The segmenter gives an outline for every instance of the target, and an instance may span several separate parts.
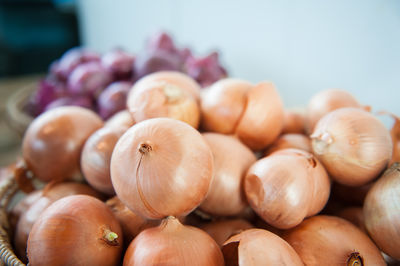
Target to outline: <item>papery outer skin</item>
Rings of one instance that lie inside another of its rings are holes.
[[[149,266],[154,265],[211,266],[224,266],[224,261],[223,256],[219,247],[209,235],[200,229],[190,226],[185,226],[181,224],[174,218],[166,218],[175,220],[169,221],[163,221],[161,225],[157,227],[144,230],[132,241],[125,254],[123,266],[145,265]]]
[[[306,112],[305,108],[290,108],[284,110],[284,123],[282,131],[282,134],[294,133],[295,134],[304,134],[305,132],[305,118]]]
[[[234,137],[216,133],[204,133],[203,136],[213,152],[214,162],[214,175],[207,196],[200,206],[201,210],[207,213],[219,216],[232,216],[240,214],[248,204],[242,186],[244,177],[248,169],[256,160],[256,158],[252,151]]]
[[[115,114],[106,121],[104,125],[106,127],[124,127],[127,129],[134,125],[135,123],[132,116],[128,110],[124,110]]]
[[[260,229],[248,229],[239,234],[232,237],[225,242],[224,246],[233,242],[239,242],[238,247],[238,265],[241,266],[274,265],[304,265],[299,256],[291,246],[284,240],[278,236],[266,230]]]
[[[184,122],[168,118],[156,118],[137,123],[132,127],[120,138],[115,147],[111,160],[111,177],[114,188],[121,201],[133,211],[144,217],[151,219],[160,219],[171,215],[178,216],[187,214],[199,205],[204,199],[207,193],[212,179],[213,169],[213,159],[211,151],[207,144],[199,132]],[[142,156],[138,149],[141,143],[148,143],[152,148],[151,152]]]
[[[290,230],[284,232],[282,237],[294,248],[301,258],[305,265],[315,266],[318,265],[327,265],[338,266],[346,265],[349,256],[354,252],[359,252],[363,259],[364,266],[375,265],[386,265],[380,252],[368,236],[355,226],[349,222],[339,217],[322,215],[318,215],[307,219],[298,226]]]
[[[312,150],[311,143],[311,139],[305,135],[301,134],[293,133],[287,133],[280,136],[273,142],[271,146],[269,146],[264,155],[268,155],[276,151],[281,149],[292,148],[299,149],[303,150],[307,152],[311,152]]]
[[[26,132],[22,143],[23,157],[28,167],[38,179],[46,182],[57,179],[57,180],[75,178],[80,175],[80,153],[85,141],[91,134],[102,126],[103,122],[98,115],[88,109],[72,106],[55,108],[44,113],[38,117],[31,123]]]
[[[371,114],[360,109],[354,108],[342,108],[331,112],[319,120],[312,135],[311,134],[313,152],[325,167],[332,179],[342,184],[350,186],[360,186],[365,184],[377,177],[384,169],[387,165],[392,155],[392,142],[389,132],[381,122]]]
[[[400,219],[400,167],[399,163],[394,163],[376,182],[369,191],[364,202],[363,212],[365,220],[365,225],[371,237],[381,250],[390,256],[400,261],[400,233],[399,229]]]

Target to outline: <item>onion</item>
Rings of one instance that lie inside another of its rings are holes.
[[[135,77],[138,79],[146,76],[152,73],[163,71],[180,71],[182,68],[182,61],[180,55],[177,53],[171,53],[166,51],[160,50],[151,50],[153,51],[148,51],[138,54],[134,62],[134,67]]]
[[[107,70],[113,74],[114,78],[119,79],[129,78],[133,75],[133,70],[134,56],[126,51],[116,48],[118,49],[113,49],[107,52],[103,55],[101,59],[101,63],[104,67]]]
[[[365,233],[367,233],[367,231],[365,227],[365,221],[363,213],[363,209],[360,207],[348,207],[341,210],[337,213],[337,216],[342,218],[350,222],[356,226]]]
[[[26,247],[29,234],[34,224],[38,219],[39,217],[47,207],[57,200],[67,196],[80,194],[89,195],[94,197],[101,198],[101,195],[90,187],[84,184],[69,182],[64,183],[49,183],[43,190],[35,191],[30,194],[25,198],[32,201],[30,205],[21,215],[16,227],[14,239],[14,244],[16,248],[16,253],[20,259],[26,261]]]
[[[206,265],[210,266],[217,265],[224,265],[224,260],[221,252],[218,246],[212,238],[205,232],[197,228],[183,225],[175,217],[168,217],[157,227],[144,230],[134,239],[126,251],[123,264],[124,266],[133,265],[188,265],[195,266]]]
[[[177,53],[178,51],[171,36],[165,32],[161,31],[159,31],[152,35],[151,37],[146,44],[146,50],[151,51],[155,51],[159,50],[164,51],[171,53]]]
[[[94,106],[93,99],[90,95],[82,95],[78,96],[64,96],[54,100],[45,107],[44,111],[48,111],[48,110],[63,106],[78,106],[93,110],[94,110]]]
[[[34,225],[28,239],[28,246],[27,250],[29,265],[109,265],[119,265],[123,238],[119,223],[105,204],[97,199],[86,195],[74,195],[59,200],[55,202],[45,210]]]
[[[122,110],[124,111],[120,111],[115,114],[106,121],[104,125],[106,127],[122,127],[129,128],[135,124],[135,122],[132,117],[128,110]]]
[[[130,210],[120,201],[118,197],[115,196],[107,201],[106,203],[112,211],[119,222],[121,226],[124,237],[125,243],[127,247],[133,239],[142,231],[145,229],[156,226],[160,224],[160,220],[147,220],[136,214]]]
[[[349,222],[338,217],[321,215],[312,217],[306,220],[298,226],[290,230],[283,233],[283,238],[294,248],[301,258],[305,265],[347,265],[351,266],[360,265],[386,265],[379,250],[366,234]]]
[[[152,219],[160,219],[171,215],[176,216],[186,215],[199,205],[204,199],[211,183],[213,171],[213,159],[211,150],[199,132],[187,124],[177,120],[166,118],[156,118],[137,123],[132,127],[120,138],[114,149],[111,160],[111,176],[113,185],[118,197],[131,210],[144,217]]]
[[[163,117],[168,117],[183,121],[196,128],[198,127],[200,119],[200,112],[197,98],[193,96],[191,85],[182,83],[179,78],[175,78],[175,73],[168,79],[161,79],[157,76],[153,76],[153,81],[147,76],[144,81],[139,80],[134,86],[128,96],[127,103],[128,109],[131,113],[135,121],[139,122],[150,118]],[[186,79],[191,79],[187,75]],[[186,85],[186,87],[181,86],[181,84]]]
[[[369,113],[360,109],[352,108],[342,108],[331,112],[325,116],[318,122],[312,135],[311,134],[313,152],[326,168],[332,178],[339,183],[351,186],[359,186],[367,183],[377,177],[384,169],[387,165],[392,155],[392,143],[389,132],[379,120]]]
[[[299,256],[295,251],[288,243],[278,236],[266,230],[260,229],[248,229],[239,234],[232,237],[225,242],[222,248],[225,260],[226,266],[243,265],[303,265],[303,264]]]
[[[293,148],[303,150],[307,152],[311,152],[312,148],[311,147],[311,140],[306,136],[302,134],[287,133],[289,134],[284,134],[279,137],[273,143],[266,151],[265,154],[266,156],[278,150],[290,148]]]
[[[106,120],[107,119],[119,111],[126,109],[126,103],[128,92],[132,86],[132,82],[120,81],[119,82],[115,82],[106,87],[103,92],[101,92],[97,100],[98,108],[98,112],[101,117]]]
[[[46,112],[35,119],[29,126],[25,134],[22,145],[22,150],[23,156],[28,168],[32,171],[36,178],[46,182],[53,180],[61,180],[65,179],[76,178],[80,176],[80,153],[86,139],[95,131],[102,126],[103,122],[95,113],[85,108],[72,106],[66,106],[53,109]]]
[[[314,215],[322,209],[328,200],[330,191],[330,181],[326,172],[323,167],[313,155],[304,151],[293,149],[287,149],[278,151],[269,156],[262,159],[253,164],[248,171],[244,181],[244,189],[250,205],[262,219],[271,225],[280,229],[288,229],[300,224],[302,220],[306,217]]]
[[[201,229],[208,233],[215,241],[221,247],[227,239],[234,235],[238,234],[243,231],[254,227],[251,224],[245,220],[239,219],[233,219],[231,220],[221,220],[208,223],[202,226]]]
[[[214,84],[202,94],[202,99],[201,106],[203,118],[203,126],[205,130],[227,134],[236,134],[240,140],[253,150],[259,150],[264,148],[270,144],[277,138],[281,131],[283,126],[283,105],[274,85],[269,82],[262,82],[254,86],[248,82],[232,79],[223,79]]]
[[[215,133],[204,133],[203,136],[210,147],[214,158],[214,172],[212,182],[206,198],[200,206],[200,209],[205,212],[213,215],[222,216],[232,216],[240,214],[246,207],[248,205],[242,188],[242,181],[248,169],[256,160],[256,158],[252,151],[234,137]]]
[[[285,109],[284,114],[284,123],[282,131],[283,134],[291,133],[300,134],[304,134],[305,132],[305,109],[299,108],[293,108],[289,109]]]
[[[313,132],[315,126],[320,119],[328,113],[332,111],[340,108],[349,107],[362,108],[358,101],[348,92],[344,90],[338,89],[328,89],[319,92],[313,96],[309,102],[307,107],[306,118],[306,130],[309,134]]]
[[[115,193],[111,180],[110,171],[110,163],[113,150],[118,140],[126,130],[126,128],[119,128],[103,127],[92,134],[87,140],[83,148],[81,156],[81,165],[82,171],[87,182],[94,188],[99,191],[108,195],[114,195]]]
[[[394,163],[375,183],[369,191],[365,199],[363,210],[367,230],[374,241],[383,252],[396,259],[400,259],[400,233],[399,229],[400,223],[400,171],[400,163]]]

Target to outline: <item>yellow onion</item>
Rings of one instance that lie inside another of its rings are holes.
[[[117,195],[126,206],[139,215],[151,219],[161,219],[171,215],[176,216],[186,215],[198,206],[204,199],[209,189],[213,173],[213,159],[212,152],[200,133],[192,127],[185,123],[174,119],[166,118],[154,118],[136,124],[123,134],[115,146],[111,160],[111,176],[113,185]]]
[[[363,110],[354,108],[342,108],[331,112],[325,116],[318,122],[312,135],[311,134],[313,152],[325,167],[332,178],[339,183],[351,186],[359,186],[367,183],[375,178],[384,170],[392,156],[392,142],[389,132],[385,127],[382,122],[371,114]]]
[[[226,266],[232,266],[236,265],[240,266],[253,265],[304,265],[299,256],[291,246],[284,240],[278,236],[266,230],[260,229],[248,229],[237,235],[233,236],[226,241],[222,247],[222,251],[224,255]]]
[[[123,127],[127,129],[134,125],[135,123],[132,116],[128,110],[122,110],[124,111],[120,111],[115,114],[106,121],[104,125],[106,127]]]
[[[40,265],[101,265],[108,266],[119,265],[122,248],[123,237],[119,223],[107,206],[99,200],[90,196],[82,195],[73,195],[61,199],[55,202],[45,210],[34,225],[28,239],[28,246],[27,250],[29,265],[33,266]]]
[[[94,188],[99,191],[108,195],[114,195],[115,193],[111,180],[110,173],[110,166],[111,156],[115,145],[119,138],[127,129],[123,127],[103,127],[95,132],[89,137],[84,146],[81,157],[81,165],[82,171],[87,182]]]
[[[159,117],[168,117],[183,121],[196,128],[198,127],[200,120],[200,110],[197,96],[194,95],[193,91],[193,87],[191,83],[183,82],[179,82],[182,74],[179,74],[178,82],[175,81],[175,77],[176,73],[171,72],[172,77],[166,79],[167,73],[164,74],[164,78],[160,78],[157,75],[144,77],[145,81],[139,80],[128,94],[127,105],[129,111],[136,122],[143,121],[147,119]],[[186,77],[186,79],[191,79],[190,77]]]
[[[311,139],[306,136],[302,134],[301,134],[287,133],[289,134],[284,134],[278,137],[266,151],[264,155],[268,155],[278,150],[290,148],[293,148],[303,150],[307,152],[311,152]]]
[[[226,240],[232,236],[238,234],[247,229],[255,227],[245,220],[241,219],[232,219],[228,220],[223,220],[215,221],[205,224],[200,228],[207,233],[215,240],[217,244],[221,247]]]
[[[294,248],[301,258],[305,265],[328,265],[337,266],[346,265],[350,266],[361,265],[386,265],[379,250],[367,235],[354,225],[340,217],[320,215],[309,218],[304,221],[298,226],[283,233],[283,238]]]
[[[291,228],[301,223],[305,217],[314,215],[320,211],[325,205],[328,200],[330,191],[330,180],[324,168],[315,157],[311,154],[301,150],[291,149],[280,150],[258,161],[250,167],[244,181],[244,190],[250,205],[260,217],[269,224],[280,229],[286,229]]]
[[[80,156],[82,148],[86,140],[93,132],[102,127],[103,123],[100,117],[94,112],[82,107],[72,106],[65,106],[52,109],[44,113],[38,117],[31,123],[26,132],[23,140],[22,149],[23,157],[28,168],[32,171],[36,178],[46,182],[53,180],[62,180],[80,177]]]
[[[142,231],[147,228],[156,226],[160,224],[160,220],[149,220],[142,217],[136,214],[130,210],[121,202],[117,196],[116,196],[106,201],[106,203],[112,211],[119,222],[121,226],[124,236],[124,240],[127,245]]]
[[[317,122],[324,116],[328,113],[334,110],[341,108],[347,107],[362,108],[362,107],[353,95],[348,92],[344,90],[338,89],[326,89],[315,94],[310,100],[307,107],[305,124],[307,133],[312,133]]]
[[[256,158],[252,151],[234,137],[216,133],[204,133],[203,136],[211,149],[214,160],[214,172],[212,181],[207,196],[200,206],[200,209],[206,213],[218,216],[232,216],[240,214],[248,205],[242,187],[242,181],[248,169],[256,160]]]
[[[282,131],[283,134],[289,134],[287,133],[298,134],[304,134],[305,132],[305,114],[306,112],[304,108],[292,108],[288,109],[284,109],[284,123]]]
[[[164,265],[201,266],[205,265],[209,266],[220,265],[224,265],[224,261],[223,256],[219,247],[209,235],[200,229],[194,227],[182,225],[179,220],[173,217],[169,217],[162,221],[161,225],[157,227],[147,229],[143,231],[132,241],[125,254],[123,265],[125,266],[144,265],[148,266],[155,265]]]
[[[365,199],[363,210],[365,220],[365,224],[370,236],[381,250],[390,256],[399,260],[400,260],[400,232],[399,228],[400,224],[400,163],[394,163],[375,183],[369,191]]]
[[[263,82],[253,85],[245,81],[234,79],[224,79],[217,82],[207,89],[202,95],[201,107],[203,119],[203,128],[209,131],[227,134],[236,134],[240,140],[253,150],[259,150],[264,148],[273,142],[281,132],[283,125],[283,105],[280,97],[274,85],[270,82]]]

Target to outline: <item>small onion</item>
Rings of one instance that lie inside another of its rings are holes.
[[[365,199],[363,210],[367,230],[374,241],[383,252],[396,259],[400,260],[400,232],[399,228],[400,224],[400,163],[394,163],[376,182],[369,191]]]
[[[314,215],[320,211],[325,205],[328,200],[330,191],[330,180],[324,168],[313,155],[304,151],[293,149],[284,149],[276,152],[258,161],[250,167],[244,180],[244,189],[250,205],[261,218],[262,218],[269,224],[280,229],[288,229],[300,224],[302,220],[306,217]]]
[[[121,49],[112,49],[104,54],[101,59],[101,63],[104,67],[107,70],[113,74],[114,78],[120,79],[127,78],[131,77],[133,73],[133,69],[134,57],[133,55]]]
[[[99,191],[108,195],[114,195],[115,193],[111,180],[110,171],[111,156],[114,148],[118,140],[126,130],[126,128],[119,128],[103,127],[92,134],[87,140],[83,148],[81,156],[81,165],[82,171],[87,182],[94,188]]]
[[[119,81],[109,84],[100,94],[97,100],[98,108],[98,112],[101,117],[106,120],[107,119],[119,111],[126,109],[126,101],[128,93],[132,86],[132,82],[123,81]]]
[[[339,183],[350,186],[359,186],[367,183],[375,178],[384,170],[392,156],[392,142],[389,132],[385,127],[382,122],[371,114],[363,110],[354,108],[342,108],[331,112],[325,116],[318,122],[312,135],[311,134],[313,152],[316,156],[323,164],[332,178]]]
[[[38,179],[47,182],[53,180],[58,180],[76,178],[80,176],[80,156],[81,150],[86,140],[93,132],[102,127],[103,123],[99,116],[91,111],[81,107],[69,106],[52,109],[46,112],[35,119],[29,126],[25,134],[22,145],[22,149],[23,157],[28,167]]]
[[[119,222],[124,236],[124,240],[127,246],[139,233],[145,229],[156,226],[160,224],[160,220],[148,220],[136,214],[130,210],[116,196],[106,201],[106,203],[112,211]]]
[[[256,160],[256,158],[252,151],[234,137],[215,133],[204,133],[203,136],[210,147],[213,154],[214,162],[214,172],[212,181],[206,198],[200,206],[200,209],[205,212],[213,215],[222,216],[232,216],[240,214],[248,205],[242,188],[242,182],[247,170]]]
[[[234,134],[238,136],[240,140],[253,150],[259,150],[264,148],[273,142],[281,132],[283,125],[283,105],[280,97],[274,85],[269,82],[263,82],[253,85],[244,81],[232,79],[224,79],[215,83],[202,94],[202,99],[201,106],[203,117],[203,126],[206,130],[226,134]]]
[[[321,215],[308,218],[298,226],[290,230],[283,233],[283,238],[294,248],[301,258],[305,265],[346,265],[350,266],[361,265],[386,265],[379,250],[367,235],[350,222],[338,217]]]
[[[311,152],[312,148],[311,147],[311,139],[306,136],[302,134],[287,133],[289,134],[284,134],[279,137],[272,144],[266,151],[265,154],[266,156],[278,150],[290,148],[293,148],[303,150],[307,152]]]
[[[362,108],[362,107],[352,94],[344,90],[338,89],[328,89],[319,92],[312,97],[308,104],[307,108],[306,125],[306,130],[309,134],[313,132],[315,126],[320,119],[328,113],[332,111],[340,108],[349,107]]]
[[[223,246],[224,242],[232,236],[238,234],[247,229],[255,227],[245,220],[239,219],[232,219],[230,220],[221,220],[208,223],[202,226],[201,229],[207,233],[215,240],[217,244],[221,247]]]
[[[104,126],[107,127],[122,127],[129,128],[135,124],[135,122],[132,117],[129,111],[128,110],[124,110],[119,112],[118,112],[111,117],[105,122]]]
[[[224,265],[224,261],[223,256],[218,246],[212,238],[206,233],[198,228],[182,225],[179,220],[173,217],[169,217],[162,221],[161,225],[157,227],[144,230],[134,239],[126,251],[123,264],[124,266],[141,265],[181,265],[200,266],[205,265],[209,266],[218,265]]]
[[[266,230],[260,229],[248,229],[237,235],[233,236],[225,242],[222,248],[222,251],[224,255],[226,266],[232,266],[239,265],[241,266],[250,265],[304,265],[299,256],[291,246],[284,240],[278,236]]]
[[[27,250],[29,265],[33,266],[40,265],[98,265],[111,266],[119,264],[122,250],[122,244],[123,238],[121,229],[117,220],[109,209],[104,203],[97,199],[86,195],[74,195],[59,200],[55,202],[45,210],[34,225],[28,239],[28,246]]]
[[[204,199],[208,191],[211,182],[213,171],[213,158],[211,150],[199,132],[187,124],[180,121],[168,118],[154,118],[136,124],[123,134],[114,149],[111,160],[111,176],[113,185],[117,195],[126,206],[141,216],[152,219],[161,219],[170,215],[177,216],[186,215],[199,205]]]
[[[297,108],[293,108],[289,109],[285,109],[284,114],[284,123],[282,131],[283,134],[291,133],[300,134],[304,134],[305,132],[305,109]]]

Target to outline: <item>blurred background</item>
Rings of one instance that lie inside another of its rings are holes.
[[[205,57],[214,51],[218,52],[219,63],[225,68],[229,76],[256,82],[269,79],[275,83],[287,107],[306,105],[311,96],[322,89],[331,88],[342,88],[352,93],[361,103],[372,106],[374,111],[385,110],[400,115],[400,105],[396,102],[400,95],[400,0],[348,0],[327,1],[307,0],[303,1],[289,0],[274,1],[270,0],[254,0],[244,1],[234,0],[204,1],[163,0],[139,1],[135,0],[0,0],[0,85],[1,131],[0,148],[6,156],[0,157],[0,164],[5,164],[18,153],[20,137],[9,125],[6,109],[8,98],[21,88],[35,84],[49,72],[50,64],[61,57],[69,48],[83,46],[103,55],[117,46],[134,55],[142,53],[149,38],[161,30],[169,33],[178,48],[188,47],[198,58]]]

